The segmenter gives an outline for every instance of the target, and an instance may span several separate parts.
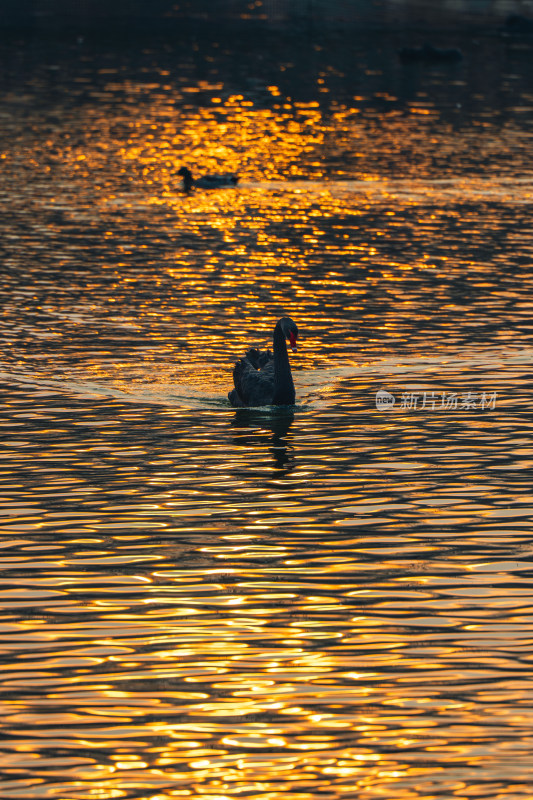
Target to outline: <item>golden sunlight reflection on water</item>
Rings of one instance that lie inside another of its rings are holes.
[[[453,73],[375,71],[371,53],[362,74],[359,51],[351,70],[318,55],[288,80],[291,64],[248,62],[238,70],[226,53],[204,63],[145,50],[126,64],[116,55],[92,53],[14,75],[1,124],[7,139],[2,166],[5,218],[1,373],[3,377],[0,460],[2,688],[2,797],[71,800],[203,798],[409,800],[531,797],[531,658],[531,346],[529,217],[533,182],[527,146],[531,98],[526,65],[509,45],[514,71],[495,75],[501,95],[482,96]],[[298,397],[295,409],[231,409],[226,399],[233,362],[249,344],[270,345],[275,320],[286,312],[298,320],[302,344],[291,358]],[[237,171],[242,179],[236,189],[183,194],[177,171],[184,164],[203,171]],[[395,394],[393,410],[376,409],[378,388]],[[482,407],[481,395],[496,392],[494,407]],[[456,98],[471,91],[466,112]],[[455,393],[457,406],[438,403]]]

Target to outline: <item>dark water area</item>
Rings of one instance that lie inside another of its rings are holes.
[[[401,64],[397,49],[418,43],[398,31],[355,38],[207,38],[98,43],[84,39],[9,39],[0,49],[3,102],[0,116],[1,290],[0,347],[1,398],[0,497],[2,798],[169,800],[175,798],[468,800],[533,798],[532,731],[533,652],[531,210],[532,41],[514,36],[434,37],[435,46],[460,46],[464,58],[455,64]],[[234,361],[251,345],[269,346],[275,321],[286,313],[299,323],[300,343],[291,360],[297,395],[295,408],[232,409],[227,401]],[[177,170],[186,164],[195,172],[235,172],[237,187],[183,193]],[[377,408],[376,392],[389,393]]]

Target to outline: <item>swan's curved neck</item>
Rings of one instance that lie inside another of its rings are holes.
[[[288,355],[285,335],[279,322],[274,329],[273,345],[274,355],[274,391],[272,403],[275,405],[293,405],[295,402],[295,390]]]

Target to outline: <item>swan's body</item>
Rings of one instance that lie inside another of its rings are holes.
[[[404,47],[399,52],[399,57],[402,62],[407,63],[419,62],[426,63],[451,63],[461,61],[463,57],[462,52],[457,48],[439,48],[429,44],[424,44],[423,46],[413,47]]]
[[[235,186],[239,180],[238,176],[229,173],[221,174],[207,174],[197,179],[193,178],[191,171],[186,167],[181,167],[177,174],[183,178],[183,190],[189,193],[193,187],[208,189],[213,189],[230,186]]]
[[[295,390],[288,355],[286,339],[290,341],[291,348],[295,351],[298,332],[296,324],[288,317],[283,317],[275,326],[273,338],[273,353],[269,350],[262,352],[255,348],[249,349],[244,357],[236,362],[233,372],[234,388],[228,395],[231,405],[237,407],[276,405],[295,405]]]

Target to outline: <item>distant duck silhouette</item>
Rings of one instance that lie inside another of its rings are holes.
[[[423,63],[454,63],[462,60],[463,56],[461,51],[457,48],[438,48],[427,43],[422,46],[416,47],[405,47],[400,50],[398,54],[400,59],[403,63],[412,63],[416,62]]]
[[[183,188],[185,192],[190,192],[193,187],[204,189],[214,189],[223,187],[234,186],[238,183],[239,179],[236,175],[230,173],[220,174],[208,174],[196,179],[193,176],[190,170],[186,167],[181,167],[177,173],[183,178]]]
[[[233,370],[234,388],[228,395],[231,405],[235,407],[257,407],[271,405],[295,405],[295,390],[288,355],[286,339],[289,340],[291,348],[295,351],[298,334],[298,328],[290,317],[283,317],[277,323],[274,329],[273,340],[274,354],[269,350],[262,352],[255,348],[249,349],[244,357],[237,361]]]

